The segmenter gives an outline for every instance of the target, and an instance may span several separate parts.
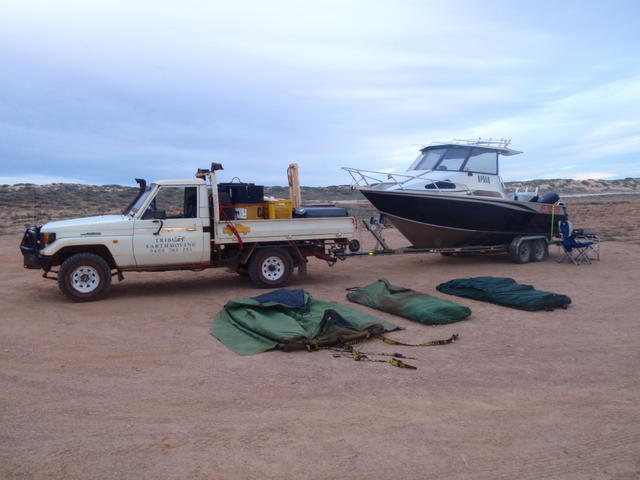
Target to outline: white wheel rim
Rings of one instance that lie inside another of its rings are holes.
[[[90,293],[99,287],[100,283],[100,276],[97,270],[93,267],[86,265],[82,265],[73,270],[70,276],[72,288],[81,293]]]
[[[270,256],[263,261],[261,270],[263,275],[267,280],[271,281],[275,281],[280,279],[284,275],[285,271],[285,265],[281,258],[276,256]]]

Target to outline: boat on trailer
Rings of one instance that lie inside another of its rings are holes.
[[[510,148],[510,140],[475,139],[436,143],[420,148],[420,154],[404,174],[371,171],[348,167],[342,167],[352,176],[353,184],[374,206],[377,210],[409,240],[414,248],[445,248],[508,245],[518,238],[538,236],[549,239],[558,233],[558,221],[567,218],[566,208],[554,191],[539,196],[537,189],[507,193],[499,174],[499,157],[523,153]]]

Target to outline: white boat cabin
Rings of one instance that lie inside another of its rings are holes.
[[[435,143],[422,148],[418,157],[404,174],[373,172],[358,169],[344,168],[350,173],[356,184],[360,187],[389,190],[403,190],[418,191],[424,193],[459,194],[514,199],[513,194],[509,195],[505,192],[504,186],[499,174],[499,155],[512,156],[523,152],[508,148],[510,141],[502,139],[497,141],[477,139],[478,140],[455,140],[444,143]],[[526,201],[537,194],[537,192],[516,192],[516,199]]]

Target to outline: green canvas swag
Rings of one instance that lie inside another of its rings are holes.
[[[370,315],[336,303],[315,299],[305,290],[293,290],[281,289],[259,297],[228,301],[216,316],[210,334],[218,339],[234,352],[241,355],[252,355],[276,348],[284,350],[304,349],[308,346],[329,346],[356,339],[362,339],[398,329],[396,325]],[[299,296],[299,302],[291,302],[292,295]]]
[[[571,302],[570,297],[558,293],[536,290],[533,286],[516,283],[514,279],[510,278],[483,276],[485,277],[465,278],[455,279],[441,284],[436,287],[440,292],[493,303],[509,307],[530,311],[544,310],[549,311],[559,307],[566,308]]]
[[[365,287],[350,289],[346,297],[351,301],[428,325],[446,324],[465,320],[471,313],[470,308],[458,304],[409,289],[392,285],[388,280],[382,279]]]

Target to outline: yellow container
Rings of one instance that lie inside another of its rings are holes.
[[[264,204],[265,206],[265,211],[266,215],[265,218],[270,219],[288,219],[292,218],[292,204],[291,200],[285,199],[280,199],[270,200],[266,199]]]

